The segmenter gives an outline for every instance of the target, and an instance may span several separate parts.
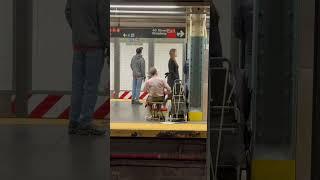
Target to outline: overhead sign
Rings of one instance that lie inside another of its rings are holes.
[[[110,35],[111,37],[122,38],[176,38],[181,39],[185,38],[186,34],[186,29],[184,28],[172,28],[168,27],[162,28],[164,27],[158,28],[123,28],[111,27],[110,30]]]

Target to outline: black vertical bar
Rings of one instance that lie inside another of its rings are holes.
[[[120,56],[120,38],[115,38],[114,45],[114,76],[114,84],[115,98],[117,98],[119,97],[120,87]]]
[[[315,47],[314,52],[315,50],[314,63],[314,74],[313,85],[314,83],[313,90],[313,107],[312,138],[312,157],[311,178],[312,180],[316,180],[320,179],[320,173],[318,169],[320,164],[320,140],[319,142],[320,132],[319,130],[320,126],[320,109],[319,111],[320,105],[320,14],[319,10],[320,8],[320,4],[318,0],[315,1],[316,4],[315,7],[315,39],[314,37],[315,43]]]
[[[32,57],[32,34],[33,0],[13,0],[13,15],[14,19],[13,28],[14,33],[13,40],[14,38],[13,49],[13,56],[15,63],[15,70],[16,76],[15,74],[16,79],[15,83],[16,93],[16,113],[17,117],[26,117],[28,113],[28,95],[31,88],[31,79]]]
[[[107,122],[107,129],[109,133],[108,133],[109,135],[107,137],[107,154],[106,152],[107,158],[107,163],[106,161],[107,169],[107,179],[112,179],[111,173],[110,162],[110,132],[111,134],[110,127],[110,118],[108,118],[106,124]],[[107,28],[107,33],[106,31],[107,39],[107,57],[109,65],[107,66],[109,69],[109,70],[106,71],[110,73],[110,0],[109,2],[108,0],[109,4],[109,5],[107,9],[106,8],[107,18],[107,23],[109,28]],[[111,82],[110,79],[110,74],[108,74],[107,81],[107,82]],[[110,86],[109,84],[109,89],[107,89],[107,93],[111,92],[110,91]],[[108,107],[110,108],[110,106]],[[110,113],[110,109],[109,110]],[[114,56],[114,53],[113,54]],[[110,99],[109,100],[110,102]]]

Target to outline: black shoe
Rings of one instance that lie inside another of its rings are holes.
[[[140,105],[144,104],[142,103],[141,103],[138,99],[135,103],[135,104]]]
[[[82,135],[87,135],[102,136],[106,134],[106,130],[99,129],[96,127],[92,125],[90,125],[85,127],[79,128],[79,131],[78,129],[77,134]]]
[[[77,133],[79,126],[78,124],[74,123],[69,123],[68,132],[70,135],[75,134]]]

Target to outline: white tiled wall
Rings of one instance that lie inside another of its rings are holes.
[[[134,44],[125,42],[121,42],[120,45],[120,90],[132,90],[132,72],[130,67],[130,63],[132,58],[136,53],[136,48],[140,47],[144,48],[142,54],[147,63],[145,64],[146,70],[146,76],[148,72],[149,56],[148,48],[149,50],[149,43],[146,42],[138,44]],[[184,57],[183,53],[184,43],[154,43],[154,55],[155,67],[158,69],[160,77],[165,78],[164,74],[169,71],[168,70],[169,52],[171,48],[177,49],[177,60],[179,67],[180,78],[182,78],[183,68],[183,57]],[[114,66],[115,56],[114,58],[115,47],[114,43],[110,43],[110,89],[114,91]],[[142,84],[143,89],[144,84]]]
[[[182,78],[183,64],[183,44],[181,43],[155,43],[154,47],[155,49],[155,59],[154,57],[155,62],[155,66],[158,70],[160,77],[165,78],[165,73],[168,72],[168,63],[170,58],[169,53],[170,49],[175,48],[173,49],[177,49],[177,59],[176,59],[179,66],[179,70],[180,78]]]

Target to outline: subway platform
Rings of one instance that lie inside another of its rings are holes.
[[[67,134],[67,122],[64,120],[59,120],[17,119],[13,118],[11,119],[0,119],[0,169],[1,180],[10,180],[29,179],[36,180],[41,179],[54,180],[58,179],[65,180],[86,180],[90,179],[101,180],[107,180],[108,161],[108,157],[107,153],[109,149],[108,142],[108,136],[101,137],[71,136]]]
[[[132,104],[130,100],[115,100],[111,100],[111,110],[110,117],[111,121],[110,125],[111,133],[111,137],[144,137],[153,138],[151,137],[160,138],[206,138],[207,132],[207,121],[195,122],[190,122],[171,124],[163,124],[159,122],[152,122],[145,120],[147,110],[144,105],[140,105]]]

